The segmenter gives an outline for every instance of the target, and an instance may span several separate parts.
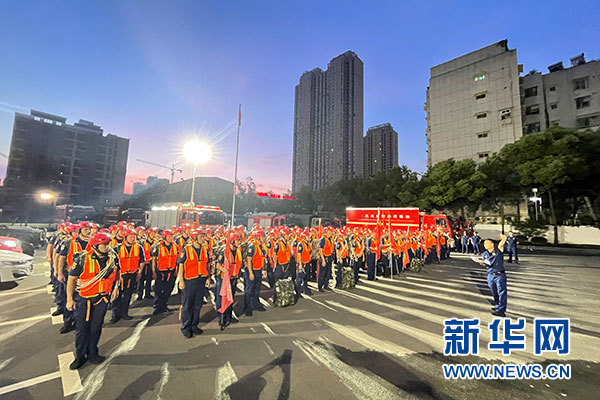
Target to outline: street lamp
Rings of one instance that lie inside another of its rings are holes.
[[[536,222],[538,219],[538,201],[540,204],[540,209],[541,207],[541,201],[542,201],[541,197],[538,197],[537,195],[538,189],[536,188],[534,188],[532,189],[533,195],[530,199],[534,204],[535,213],[536,217]]]
[[[54,212],[58,196],[54,193],[49,191],[43,191],[39,192],[39,200],[44,203],[51,203],[52,211],[53,212]],[[53,217],[51,217],[52,221]],[[50,227],[50,222],[49,225]]]
[[[195,139],[194,139],[187,142],[184,146],[183,150],[185,158],[194,166],[193,170],[192,185],[190,199],[190,203],[194,204],[195,179],[197,166],[206,162],[210,159],[212,151],[208,143]]]

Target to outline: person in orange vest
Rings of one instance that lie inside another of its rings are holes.
[[[274,255],[274,251],[273,251],[275,243],[278,238],[278,231],[274,230],[270,230],[269,234],[265,244],[267,249],[266,262],[267,279],[271,289],[274,289],[275,282],[274,275],[274,270],[276,266],[276,263]]]
[[[126,229],[122,233],[124,239],[122,243],[113,249],[117,254],[119,260],[120,270],[120,281],[116,283],[120,286],[119,295],[111,304],[112,316],[110,322],[112,324],[117,323],[120,319],[129,320],[133,318],[128,314],[130,305],[131,297],[136,287],[137,277],[140,275],[142,267],[145,262],[145,256],[142,248],[136,241],[137,236],[135,231]]]
[[[330,227],[325,227],[323,233],[323,234],[319,241],[319,247],[320,265],[318,277],[318,288],[319,292],[323,292],[325,290],[331,290],[328,283],[328,278],[331,273],[331,269],[333,258],[334,247],[332,239],[333,229]]]
[[[267,257],[267,250],[265,244],[265,238],[264,233],[260,230],[254,230],[251,234],[250,242],[246,252],[246,267],[244,271],[244,311],[246,316],[251,317],[254,311],[264,312],[266,310],[259,301],[263,271],[265,267],[265,261]]]
[[[352,266],[354,273],[355,285],[359,280],[359,269],[363,268],[365,255],[365,245],[361,234],[355,232],[349,236],[349,240],[351,260]]]
[[[312,292],[308,286],[309,275],[308,272],[312,259],[311,253],[312,251],[310,237],[307,233],[301,233],[297,245],[297,270],[295,282],[297,297],[301,294],[312,295]]]
[[[84,251],[89,251],[90,247],[88,243],[90,236],[91,224],[86,221],[79,224],[71,224],[68,230],[71,235],[69,239],[64,241],[59,252],[58,262],[57,277],[60,284],[58,288],[59,294],[57,297],[57,309],[63,310],[63,325],[59,331],[62,335],[75,329],[75,322],[72,311],[69,311],[66,307],[67,298],[66,287],[66,279],[68,272],[77,260],[77,257]]]
[[[185,246],[178,259],[179,289],[183,291],[183,296],[181,312],[181,331],[184,337],[191,338],[194,334],[199,335],[204,332],[198,325],[200,321],[200,313],[203,303],[207,279],[209,275],[208,254],[208,245],[206,239],[206,233],[203,229],[190,230],[190,235],[191,243]]]
[[[137,296],[137,300],[140,301],[143,299],[149,300],[154,298],[151,294],[151,285],[153,278],[153,272],[151,262],[151,252],[152,248],[157,242],[157,234],[155,230],[150,228],[145,231],[145,239],[139,242],[142,247],[144,255],[144,263],[138,276]]]
[[[119,266],[117,257],[109,257],[109,245],[111,238],[107,233],[96,233],[89,241],[91,252],[80,257],[69,271],[67,290],[67,301],[66,308],[74,314],[76,325],[75,349],[76,354],[74,360],[68,367],[73,370],[81,368],[88,361],[93,364],[98,364],[104,361],[105,357],[99,355],[98,345],[102,331],[102,326],[109,302],[109,296],[115,298],[119,290],[114,284],[119,278]],[[76,289],[78,279],[81,284],[77,294]]]
[[[174,236],[172,230],[164,230],[161,235],[162,239],[158,244],[154,246],[151,252],[153,268],[156,274],[155,289],[155,297],[153,307],[153,315],[157,315],[166,312],[171,311],[167,306],[169,298],[173,290],[176,278],[177,259],[179,255],[177,245],[173,242]]]
[[[375,237],[374,232],[370,231],[367,236],[366,245],[367,257],[366,255],[367,265],[367,279],[372,281],[376,279],[375,275],[376,271],[376,265],[378,257],[379,245]]]
[[[215,294],[215,304],[217,311],[218,320],[222,331],[232,322],[233,303],[222,313],[218,311],[221,307],[221,303],[222,299],[220,294],[226,269],[225,256],[226,258],[226,252],[230,252],[230,258],[231,262],[228,269],[229,273],[232,292],[235,301],[235,293],[234,288],[237,280],[233,277],[238,275],[243,262],[241,247],[241,238],[239,234],[235,233],[230,235],[229,245],[229,249],[224,248],[217,256],[216,264],[217,276],[214,294]]]
[[[343,268],[349,266],[349,248],[348,243],[345,232],[340,231],[335,242],[336,264],[336,288],[341,287],[342,277],[342,272]]]
[[[287,227],[281,229],[281,234],[276,242],[274,243],[273,250],[274,257],[276,264],[274,271],[274,283],[281,279],[285,279],[291,276],[290,266],[291,256],[291,250],[289,246],[289,231]],[[276,295],[276,291],[274,291],[273,299],[275,303]]]

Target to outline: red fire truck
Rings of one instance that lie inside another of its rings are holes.
[[[180,226],[185,224],[189,224],[195,227],[217,227],[224,226],[225,222],[225,213],[217,206],[194,205],[189,203],[166,203],[161,205],[154,205],[151,210],[147,212],[146,223],[147,226],[163,229],[173,226]]]
[[[452,234],[451,227],[446,215],[428,215],[416,208],[346,208],[346,226],[351,227],[376,228],[378,224],[383,229],[388,229],[390,223],[392,230],[398,230],[411,232],[418,230],[434,230],[439,227],[448,234]]]

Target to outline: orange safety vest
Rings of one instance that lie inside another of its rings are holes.
[[[344,240],[338,240],[338,241],[340,244],[341,249],[340,250],[341,252],[340,257],[343,258],[347,258],[348,256],[348,248],[343,241]]]
[[[281,239],[278,241],[279,245],[277,256],[277,263],[281,265],[286,264],[290,261],[290,257],[289,250],[285,241]]]
[[[99,281],[87,287],[83,287],[93,278],[100,273],[100,268],[98,260],[93,260],[91,254],[88,254],[85,260],[82,274],[79,276],[82,287],[79,293],[81,297],[88,298],[94,297],[98,295],[108,295],[112,289],[113,284],[116,278],[116,269],[106,278]]]
[[[308,241],[304,241],[300,242],[302,243],[303,250],[301,254],[301,262],[304,264],[309,263],[311,260],[311,247]]]
[[[323,253],[325,257],[328,257],[332,255],[333,253],[333,247],[331,241],[326,236],[322,237],[325,239],[325,244],[323,248]]]
[[[128,252],[124,243],[120,247],[119,254],[118,256],[122,274],[132,273],[136,273],[139,265],[140,255],[139,247],[137,243],[133,244],[130,252]]]
[[[82,251],[83,250],[80,243],[76,240],[78,238],[72,238],[70,241],[69,253],[67,255],[67,268],[69,269],[73,266],[74,260],[74,255]],[[88,253],[90,253],[91,247],[88,240],[88,242],[85,249]]]
[[[238,247],[235,252],[235,254],[233,266],[233,272],[232,277],[237,277],[241,268],[243,264],[243,260],[242,249],[241,247]]]
[[[356,242],[355,253],[356,257],[361,257],[363,252],[362,242],[360,240],[356,240]]]
[[[190,244],[185,246],[184,250],[186,251],[186,259],[183,265],[184,269],[184,278],[188,280],[196,278],[199,276],[208,277],[208,270],[207,266],[208,260],[208,248],[204,245],[201,246],[200,257],[199,259],[195,249],[192,244]]]
[[[146,263],[150,261],[151,259],[151,255],[152,243],[147,241],[144,241],[143,246],[143,250],[145,258]]]
[[[159,245],[157,261],[157,266],[158,270],[163,271],[175,269],[178,255],[177,246],[173,243],[170,250],[161,242]]]
[[[252,243],[255,247],[255,251],[251,261],[252,261],[252,269],[255,270],[259,270],[263,268],[265,259],[265,253],[262,247],[259,243],[255,242]]]

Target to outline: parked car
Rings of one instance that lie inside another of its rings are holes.
[[[0,236],[7,236],[19,239],[21,243],[21,247],[24,253],[33,256],[35,249],[45,246],[47,242],[46,235],[46,231],[43,229],[39,229],[26,226],[6,225],[0,225]]]
[[[28,255],[8,250],[0,250],[0,282],[16,281],[28,277],[33,271],[33,257]]]
[[[6,250],[15,252],[19,253],[23,253],[23,250],[22,250],[20,241],[16,238],[5,236],[0,236],[0,250]]]

